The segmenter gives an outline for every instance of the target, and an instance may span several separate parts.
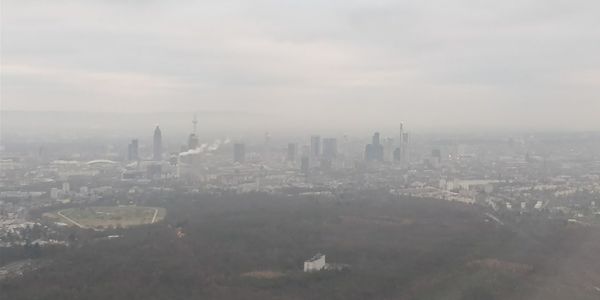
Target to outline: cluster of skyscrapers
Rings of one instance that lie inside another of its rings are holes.
[[[381,142],[380,132],[374,133],[371,143],[366,145],[365,150],[365,161],[387,161],[408,162],[408,153],[409,137],[408,133],[404,132],[403,124],[401,124],[397,143],[394,149],[394,139],[390,138],[385,139],[384,143]]]
[[[158,161],[162,160],[162,147],[163,149],[162,140],[162,134],[159,126],[156,126],[153,136],[153,147],[152,160]],[[128,153],[127,157],[129,161],[136,161],[140,160],[139,149],[139,139],[133,139],[128,146]]]
[[[318,166],[324,170],[331,169],[333,165],[339,163],[338,139],[330,137],[322,139],[320,135],[314,135],[310,137],[310,143],[301,147],[296,143],[289,143],[284,154],[285,161],[296,164],[300,163],[300,170],[305,173],[308,173],[310,169]],[[364,151],[364,160],[367,162],[408,162],[408,150],[409,138],[408,133],[404,132],[404,128],[401,123],[398,138],[382,138],[379,132],[375,132],[372,137],[370,143],[365,146]],[[153,136],[152,160],[156,162],[163,160],[163,153],[162,133],[160,127],[156,125]],[[186,151],[191,151],[199,148],[199,139],[196,132],[197,128],[197,119],[194,115],[193,124],[193,131],[188,138],[187,145],[182,147],[182,154]],[[246,144],[237,142],[233,144],[233,163],[246,163]],[[128,146],[128,161],[140,161],[139,146],[139,141],[134,138]],[[270,135],[266,132],[262,159],[265,163],[271,160]],[[347,138],[343,144],[347,146]],[[193,152],[186,152],[187,155]]]

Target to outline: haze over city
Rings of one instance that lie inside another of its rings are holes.
[[[199,300],[392,300],[600,300],[600,0],[466,0],[230,1],[0,0],[0,300]]]
[[[255,1],[180,1],[176,3],[157,1],[2,1],[2,111],[54,111],[142,113],[153,112],[226,112],[260,114],[263,124],[295,129],[300,125],[325,128],[333,123],[350,128],[396,126],[400,119],[422,129],[460,129],[593,130],[599,128],[600,95],[600,22],[597,16],[600,4],[594,0],[558,1],[459,1]]]

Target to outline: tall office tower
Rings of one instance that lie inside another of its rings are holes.
[[[236,143],[235,145],[234,143],[234,154],[233,152],[234,158],[234,162],[243,163],[245,160],[245,144],[240,143]]]
[[[312,136],[311,135],[310,149],[311,153],[309,154],[313,157],[319,157],[321,153],[321,140],[320,136],[316,135]]]
[[[395,161],[401,162],[403,157],[403,148],[404,150],[403,140],[404,132],[403,123],[400,123],[399,129],[399,133],[397,146],[395,150],[394,151],[394,156],[393,156]]]
[[[289,143],[287,149],[287,153],[286,160],[292,162],[296,160],[297,150],[297,145],[294,143]]]
[[[392,162],[393,161],[394,149],[394,139],[390,138],[386,138],[385,140],[384,138],[383,148],[384,146],[384,161],[388,162]]]
[[[401,146],[403,142],[403,134],[404,132],[403,123],[400,123],[399,132],[399,136],[398,145]]]
[[[380,134],[379,132],[375,132],[372,138],[372,144],[375,145],[380,145]]]
[[[337,139],[333,138],[324,138],[323,141],[323,152],[322,154],[323,158],[328,159],[333,159],[337,157],[338,151],[338,146]]]
[[[409,134],[407,133],[403,133],[402,142],[402,149],[401,153],[402,157],[401,159],[403,163],[408,163],[409,161]]]
[[[373,135],[372,139],[372,143],[367,145],[365,148],[365,160],[370,161],[382,161],[383,159],[383,147],[380,142],[380,136],[379,132],[377,132]]]
[[[135,161],[139,159],[139,143],[137,139],[133,139],[129,145],[128,146],[128,160],[131,161]]]
[[[162,134],[160,129],[157,125],[154,132],[153,141],[153,160],[162,160]]]
[[[374,152],[373,148],[373,144],[367,144],[365,147],[365,152],[364,156],[366,161],[370,161],[374,160],[373,153]]]
[[[199,144],[199,140],[197,136],[197,123],[198,123],[196,114],[195,114],[192,122],[193,126],[193,130],[188,139],[188,149],[195,149],[197,148]]]
[[[309,163],[309,157],[307,156],[302,156],[301,161],[301,172],[305,174],[308,174],[310,166]]]

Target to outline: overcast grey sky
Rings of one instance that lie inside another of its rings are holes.
[[[48,1],[2,0],[1,89],[1,110],[33,110],[133,112],[229,110],[277,115],[285,119],[321,123],[336,122],[371,125],[396,124],[402,120],[416,127],[453,126],[595,129],[600,129],[600,0],[539,0],[335,1],[259,1],[83,1]]]

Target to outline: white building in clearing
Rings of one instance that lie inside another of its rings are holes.
[[[326,266],[325,255],[320,253],[319,253],[315,255],[315,256],[308,260],[304,262],[304,272],[310,272],[323,270]]]

